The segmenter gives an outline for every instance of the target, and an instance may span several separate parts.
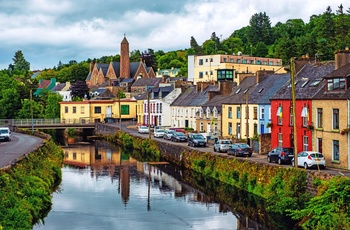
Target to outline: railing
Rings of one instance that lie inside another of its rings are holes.
[[[72,119],[63,119],[56,118],[52,119],[0,119],[0,125],[3,126],[28,126],[32,125],[37,126],[61,125],[68,125],[66,124],[73,125],[80,125],[93,124],[95,123],[93,119],[88,118]]]

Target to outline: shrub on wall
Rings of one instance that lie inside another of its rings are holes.
[[[61,168],[63,164],[63,150],[51,141],[47,141],[44,146],[26,156],[27,157],[22,159],[14,166],[0,171],[0,228],[1,230],[1,225],[5,229],[32,229],[33,225],[46,216],[51,207],[51,196],[52,190],[56,188],[61,182]]]

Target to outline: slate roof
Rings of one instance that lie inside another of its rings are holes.
[[[255,76],[247,76],[241,81],[240,85],[234,87],[233,90],[233,91],[230,96],[224,103],[229,104],[242,104],[246,103],[246,93],[248,93],[248,102],[249,100],[250,91],[252,91],[254,87],[258,86],[257,85]]]
[[[166,97],[166,96],[174,90],[174,87],[172,86],[163,86],[165,87],[150,88],[152,94],[153,92],[153,99],[158,99],[159,97],[159,92],[162,92],[162,98]],[[133,97],[137,100],[143,100],[147,99],[147,92],[143,92],[145,93],[139,94]]]
[[[192,86],[187,89],[182,93],[177,98],[171,105],[172,106],[201,106],[205,104],[208,100],[208,92],[211,91],[218,91],[218,85],[212,85],[207,87],[202,91],[197,93],[196,86]]]
[[[52,90],[52,91],[57,92],[58,91],[62,91],[62,90],[66,85],[66,83],[60,83],[56,85]]]
[[[131,62],[130,65],[130,76],[133,77],[136,75],[138,69],[141,64],[140,62]]]
[[[101,63],[96,65],[98,66],[97,67],[99,71],[102,69],[102,72],[104,76],[105,76],[108,70],[109,64]]]
[[[334,66],[335,68],[334,62],[320,62],[322,63],[306,64],[295,76],[295,95],[296,99],[310,99],[319,91],[320,87],[324,87],[324,80],[321,79],[334,71]],[[290,82],[288,82],[273,96],[269,99],[279,100],[277,99],[283,100],[287,99],[291,99],[291,91],[292,87],[290,86]]]
[[[270,98],[276,94],[276,92],[280,90],[282,86],[288,83],[289,85],[290,77],[290,73],[286,73],[284,74],[273,74],[267,75],[263,78],[261,80],[249,93],[248,99],[249,103],[256,104],[270,104]]]
[[[120,62],[112,62],[112,67],[115,73],[117,78],[119,77],[120,73]]]
[[[134,80],[134,78],[123,78],[123,80],[122,78],[120,82],[123,83],[132,83]]]
[[[327,84],[327,79],[332,78],[346,78],[349,74],[350,76],[350,63],[347,64],[333,71],[324,77],[324,79],[320,85],[319,87],[319,91],[314,95],[313,99],[335,100],[339,100],[350,99],[350,89],[333,91],[328,91],[326,90]]]
[[[158,83],[160,83],[162,79],[160,78],[139,78],[139,79],[135,81],[135,83],[131,86],[133,87],[138,86],[136,87],[143,86],[156,86],[160,84]]]
[[[88,77],[87,75],[86,81],[87,81],[91,80],[92,72],[89,72]]]

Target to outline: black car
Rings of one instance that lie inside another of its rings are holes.
[[[184,133],[180,132],[174,132],[171,137],[171,141],[178,142],[185,142],[187,141],[187,137]]]
[[[205,137],[201,134],[189,134],[188,137],[188,146],[199,147],[199,146],[206,147],[206,141]]]
[[[275,162],[279,164],[288,163],[286,164],[291,164],[291,162],[294,156],[294,149],[291,147],[276,147],[269,152],[267,156],[267,161],[270,162]]]
[[[248,144],[244,143],[234,143],[230,145],[227,151],[227,154],[237,156],[246,156],[251,157],[253,152],[251,147]]]

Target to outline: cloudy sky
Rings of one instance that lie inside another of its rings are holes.
[[[82,61],[87,59],[120,54],[120,43],[125,33],[130,45],[130,51],[135,50],[143,51],[148,49],[169,51],[188,48],[191,36],[195,38],[199,44],[210,38],[212,31],[224,40],[234,31],[248,25],[250,17],[255,13],[264,12],[269,16],[273,27],[278,22],[284,22],[289,19],[301,18],[307,23],[311,15],[322,14],[329,5],[334,13],[339,5],[343,4],[345,10],[350,7],[345,1],[335,0],[282,0],[278,1],[266,0],[164,0],[0,0],[0,69],[6,68],[12,63],[15,52],[21,49],[26,60],[30,62],[31,70],[56,67],[58,62],[67,63],[71,60]]]

